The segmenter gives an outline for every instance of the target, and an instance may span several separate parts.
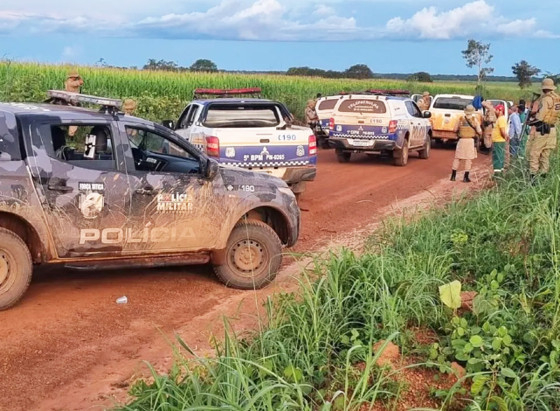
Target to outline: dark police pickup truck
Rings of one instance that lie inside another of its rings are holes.
[[[212,263],[217,276],[227,285],[244,289],[260,288],[273,280],[281,264],[283,246],[293,246],[298,238],[300,212],[293,193],[282,180],[265,174],[221,167],[166,127],[119,112],[120,101],[59,91],[49,91],[51,104],[17,103],[0,103],[0,309],[8,308],[18,301],[30,284],[33,264],[60,263],[82,268],[92,267],[147,266]],[[91,103],[101,105],[100,111],[79,107]]]

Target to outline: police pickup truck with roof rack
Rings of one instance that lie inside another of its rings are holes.
[[[223,165],[265,173],[281,178],[291,187],[294,193],[299,194],[304,191],[306,182],[314,180],[316,175],[317,151],[316,137],[308,127],[292,126],[293,117],[286,107],[279,102],[258,98],[246,98],[238,96],[260,94],[260,88],[248,88],[246,89],[195,89],[194,99],[184,110],[177,123],[172,125],[176,132],[208,156],[216,160]]]
[[[417,151],[420,158],[425,159],[429,158],[431,143],[431,130],[429,120],[430,112],[426,111],[422,113],[414,101],[408,97],[409,92],[405,90],[380,90],[376,89],[350,94],[338,100],[332,112],[329,124],[329,144],[334,147],[338,162],[346,162],[350,161],[352,153],[387,153],[393,156],[395,166],[405,166],[408,162],[409,151]]]
[[[282,261],[282,247],[295,245],[298,237],[300,214],[294,194],[283,180],[265,174],[223,167],[167,128],[120,112],[121,101],[61,91],[49,91],[50,104],[22,103],[0,103],[0,309],[9,308],[22,297],[31,280],[33,264],[61,263],[78,268],[106,268],[128,266],[155,266],[212,263],[217,276],[227,285],[244,289],[260,288],[274,279]],[[75,106],[79,105],[102,105],[99,111]]]

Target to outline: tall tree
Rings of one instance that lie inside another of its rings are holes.
[[[371,69],[366,65],[364,64],[357,64],[350,67],[344,72],[346,77],[348,78],[365,79],[373,78],[373,73]]]
[[[211,72],[218,71],[217,65],[215,63],[210,60],[206,59],[198,59],[190,66],[190,70],[193,71],[202,71]]]
[[[466,65],[470,68],[476,67],[478,71],[477,76],[477,87],[481,85],[481,82],[486,76],[495,70],[491,67],[484,67],[484,65],[489,64],[493,57],[489,51],[490,47],[490,43],[485,44],[472,39],[468,40],[467,49],[462,51],[463,57],[466,61]]]
[[[512,68],[513,74],[517,77],[519,86],[520,88],[524,88],[530,86],[532,82],[531,78],[542,71],[536,67],[532,66],[525,60],[521,60],[521,61],[515,64]]]
[[[143,67],[144,70],[157,70],[174,71],[179,70],[182,68],[178,66],[176,62],[172,61],[166,61],[162,59],[161,58],[158,62],[154,59],[149,59],[148,61]]]

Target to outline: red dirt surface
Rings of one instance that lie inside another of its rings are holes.
[[[209,336],[221,330],[222,317],[234,317],[236,330],[255,329],[261,321],[259,308],[264,297],[278,291],[295,289],[302,262],[285,266],[275,282],[264,290],[250,292],[228,289],[218,282],[209,266],[159,269],[126,269],[107,271],[74,271],[61,267],[42,267],[36,270],[29,291],[16,307],[0,313],[3,335],[0,344],[0,410],[100,410],[126,399],[126,390],[135,377],[146,373],[146,367],[142,360],[147,360],[162,372],[172,363],[172,350],[169,345],[175,334],[179,335],[198,353],[210,353]],[[472,188],[461,182],[447,182],[454,152],[449,149],[432,150],[430,160],[421,160],[412,155],[406,167],[393,167],[390,159],[357,156],[348,164],[337,164],[333,150],[320,150],[317,180],[309,185],[301,201],[302,213],[302,229],[299,242],[292,251],[303,252],[314,250],[338,236],[351,233],[383,218],[394,203],[408,199],[413,203],[419,194],[427,192],[434,201],[448,197],[453,190]],[[115,304],[116,297],[128,296],[128,304]],[[482,179],[481,167],[472,177]],[[479,164],[488,163],[487,157],[478,160]]]

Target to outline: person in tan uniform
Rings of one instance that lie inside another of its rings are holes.
[[[313,129],[319,121],[319,119],[317,113],[315,109],[316,101],[312,99],[311,99],[309,100],[308,100],[305,112],[306,123]]]
[[[422,96],[423,97],[418,100],[417,104],[420,110],[423,111],[429,110],[430,105],[431,103],[431,99],[430,94],[428,91],[424,91],[426,92],[423,92]]]
[[[137,107],[137,104],[135,100],[129,98],[124,100],[123,105],[123,110],[126,115],[128,115],[133,116]]]
[[[474,106],[469,104],[464,110],[464,115],[460,118],[455,127],[455,131],[457,134],[458,140],[455,153],[455,157],[452,166],[452,172],[450,180],[455,181],[458,168],[462,159],[465,162],[463,182],[471,182],[469,176],[472,165],[472,160],[478,157],[475,145],[475,137],[482,135],[482,130],[476,115]]]
[[[480,151],[485,154],[489,153],[492,146],[492,136],[495,125],[498,117],[494,107],[490,101],[483,101],[482,105],[484,109],[484,114],[482,127],[483,129],[483,143],[481,146],[482,150]]]
[[[532,127],[531,130],[532,137],[529,155],[530,173],[533,178],[538,174],[546,175],[549,170],[549,161],[551,152],[556,148],[557,143],[556,126],[560,113],[560,96],[554,91],[556,87],[553,80],[549,78],[545,78],[542,82],[541,88],[543,93],[538,100],[538,108],[536,111],[535,120],[531,122]]]
[[[64,88],[66,91],[78,93],[80,92],[80,89],[84,82],[82,78],[77,71],[73,70],[68,73],[67,78],[64,84]]]

